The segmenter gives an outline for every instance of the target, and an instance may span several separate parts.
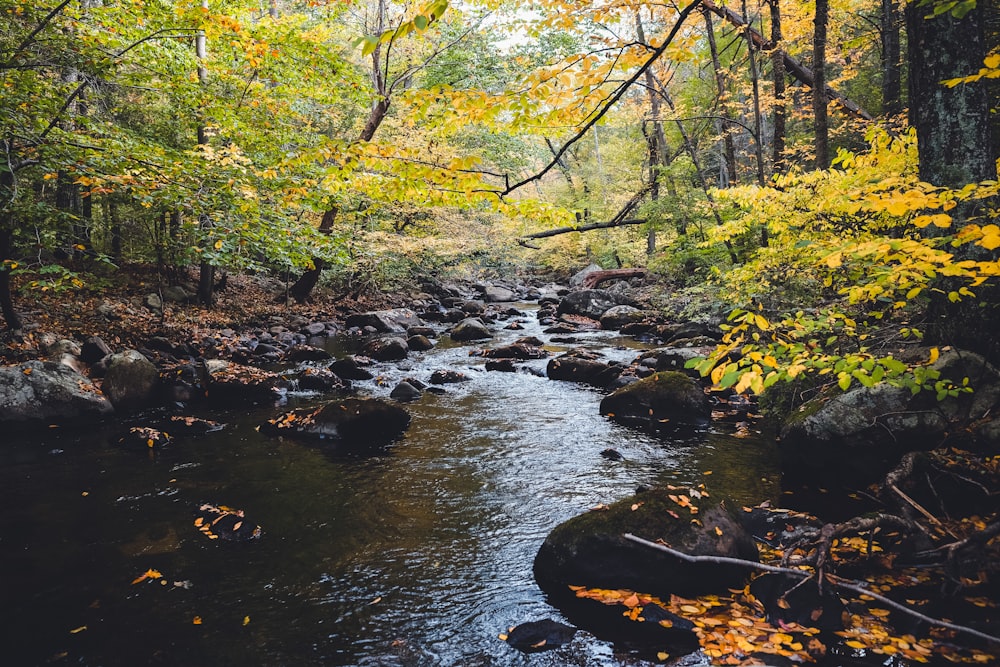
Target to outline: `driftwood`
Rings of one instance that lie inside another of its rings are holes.
[[[645,268],[623,268],[610,270],[596,271],[586,275],[581,284],[584,289],[592,289],[601,283],[610,280],[645,276],[646,272]]]
[[[802,83],[810,87],[814,87],[815,79],[811,69],[783,51],[779,50],[782,56],[786,71]],[[855,102],[844,96],[830,86],[826,86],[825,93],[828,99],[837,103],[853,115],[865,120],[872,120],[873,116]],[[711,0],[702,0],[702,6],[725,20],[740,29],[747,29],[743,18],[733,11],[726,7],[717,5]],[[750,26],[749,32],[754,45],[761,50],[770,50],[776,47]]]

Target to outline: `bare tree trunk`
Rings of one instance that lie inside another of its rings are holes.
[[[668,149],[662,121],[660,98],[656,93],[656,81],[650,66],[645,72],[645,83],[650,106],[651,120],[653,131],[646,133],[649,161],[650,200],[655,201],[659,200],[659,169],[666,166],[665,162]],[[647,255],[652,256],[656,249],[656,230],[650,225],[647,234]],[[637,10],[635,17],[637,36],[640,43],[645,43],[645,36],[640,14]]]
[[[828,0],[816,0],[814,24],[813,57],[813,69],[814,81],[813,94],[815,165],[817,169],[825,169],[829,167],[828,126],[827,97],[823,92],[826,87],[826,68],[825,60],[829,6]]]
[[[709,8],[703,7],[703,13],[706,24],[706,30],[716,82],[717,92],[720,108],[720,113],[724,118],[728,118],[727,106],[725,100],[727,93],[725,78],[721,66]],[[721,184],[726,185],[738,183],[739,179],[738,175],[735,148],[729,124],[724,121],[722,130],[725,164],[728,178],[728,182]]]
[[[110,233],[111,256],[117,264],[122,258],[122,231],[121,220],[119,214],[118,202],[115,195],[113,194],[107,198],[106,205],[106,211]]]
[[[14,222],[11,207],[13,203],[15,188],[15,175],[7,169],[0,169],[0,197],[5,205],[0,211],[0,307],[9,332],[19,333],[23,325],[21,319],[14,306],[10,276],[11,265],[14,260],[13,251],[13,238]]]
[[[760,186],[764,186],[766,182],[766,177],[763,153],[763,140],[761,122],[760,93],[759,75],[751,26],[751,18],[747,10],[746,0],[742,0],[742,8],[745,24],[745,35],[748,48],[748,55],[752,84],[754,116],[754,128],[755,154],[757,169],[757,181]],[[767,247],[769,243],[768,228],[765,224],[761,226],[760,247]],[[734,252],[730,249],[730,253]]]
[[[881,0],[882,9],[880,29],[881,41],[883,115],[888,116],[896,115],[902,111],[901,90],[901,62],[900,29],[901,20],[898,5],[898,0]]]
[[[773,113],[774,117],[773,122],[772,157],[773,169],[775,173],[782,173],[785,167],[784,159],[786,124],[785,76],[784,57],[782,51],[782,38],[780,0],[768,0],[771,24],[771,54],[772,76],[775,100]]]
[[[214,289],[215,273],[215,267],[209,262],[203,259],[200,264],[198,292],[200,301],[207,306],[213,306],[215,299]],[[203,85],[207,83],[207,70],[206,66],[207,52],[206,37],[204,31],[199,31],[196,37],[196,56],[198,60],[198,80]],[[208,141],[206,128],[200,117],[197,132],[197,141],[199,145],[206,145]],[[204,213],[199,216],[199,227],[204,231],[212,228],[211,218]],[[206,12],[208,8],[208,0],[202,0],[201,5]]]

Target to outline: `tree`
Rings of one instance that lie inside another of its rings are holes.
[[[826,49],[829,5],[828,0],[816,0],[815,7],[813,50],[813,74],[815,78],[813,89],[813,97],[815,162],[817,169],[826,169],[830,163],[828,144],[828,130],[827,98],[825,94],[826,80]]]

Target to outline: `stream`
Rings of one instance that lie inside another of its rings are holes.
[[[580,631],[568,646],[525,656],[497,638],[512,625],[545,618],[564,620],[533,581],[532,560],[548,532],[559,523],[594,506],[628,496],[640,485],[705,484],[713,493],[748,505],[779,495],[779,474],[772,436],[735,437],[732,424],[719,423],[681,438],[658,438],[614,424],[598,414],[601,393],[586,386],[544,378],[545,360],[526,362],[518,373],[485,372],[485,359],[468,355],[481,345],[455,345],[444,335],[433,349],[396,364],[379,364],[377,380],[356,384],[361,395],[385,396],[403,376],[426,380],[435,369],[458,369],[472,379],[405,405],[413,419],[405,435],[376,457],[340,453],[332,446],[262,435],[256,428],[279,410],[272,406],[191,415],[227,422],[227,429],[198,437],[181,436],[163,450],[138,451],[116,444],[122,425],[0,436],[0,627],[5,665],[380,665],[562,665],[599,666],[648,664],[603,637]],[[206,502],[239,508],[263,528],[263,538],[248,545],[209,540],[193,525],[195,508]],[[575,335],[575,342],[546,344],[554,354],[579,345],[628,362],[644,346],[611,331]],[[523,331],[496,330],[493,347],[533,334],[545,340],[530,304],[519,304],[526,312]],[[280,409],[318,403],[321,397],[292,394]],[[354,341],[329,340],[329,348],[340,355],[353,349]],[[696,653],[672,664],[709,664]],[[625,459],[608,461],[600,453],[613,446]],[[150,569],[163,575],[132,583]]]

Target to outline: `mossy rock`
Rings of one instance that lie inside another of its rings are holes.
[[[601,401],[600,412],[618,423],[630,426],[661,428],[676,423],[690,424],[706,421],[711,415],[710,403],[699,383],[681,372],[665,371],[656,373],[619,389]]]
[[[759,556],[754,541],[729,503],[691,496],[688,490],[657,489],[645,491],[601,509],[596,509],[573,518],[556,527],[548,536],[537,554],[534,564],[535,577],[541,587],[552,594],[563,594],[570,585],[594,588],[629,589],[664,597],[673,593],[688,597],[723,592],[729,588],[742,586],[751,570],[740,566],[711,563],[693,563],[624,539],[623,534],[630,533],[651,541],[662,540],[676,550],[695,556],[724,556],[756,561]]]
[[[377,448],[390,442],[401,435],[409,425],[410,415],[406,410],[393,403],[376,398],[345,398],[325,404],[317,409],[294,410],[284,413],[262,425],[263,431],[275,434],[284,434],[306,438],[332,439],[345,444]]]

